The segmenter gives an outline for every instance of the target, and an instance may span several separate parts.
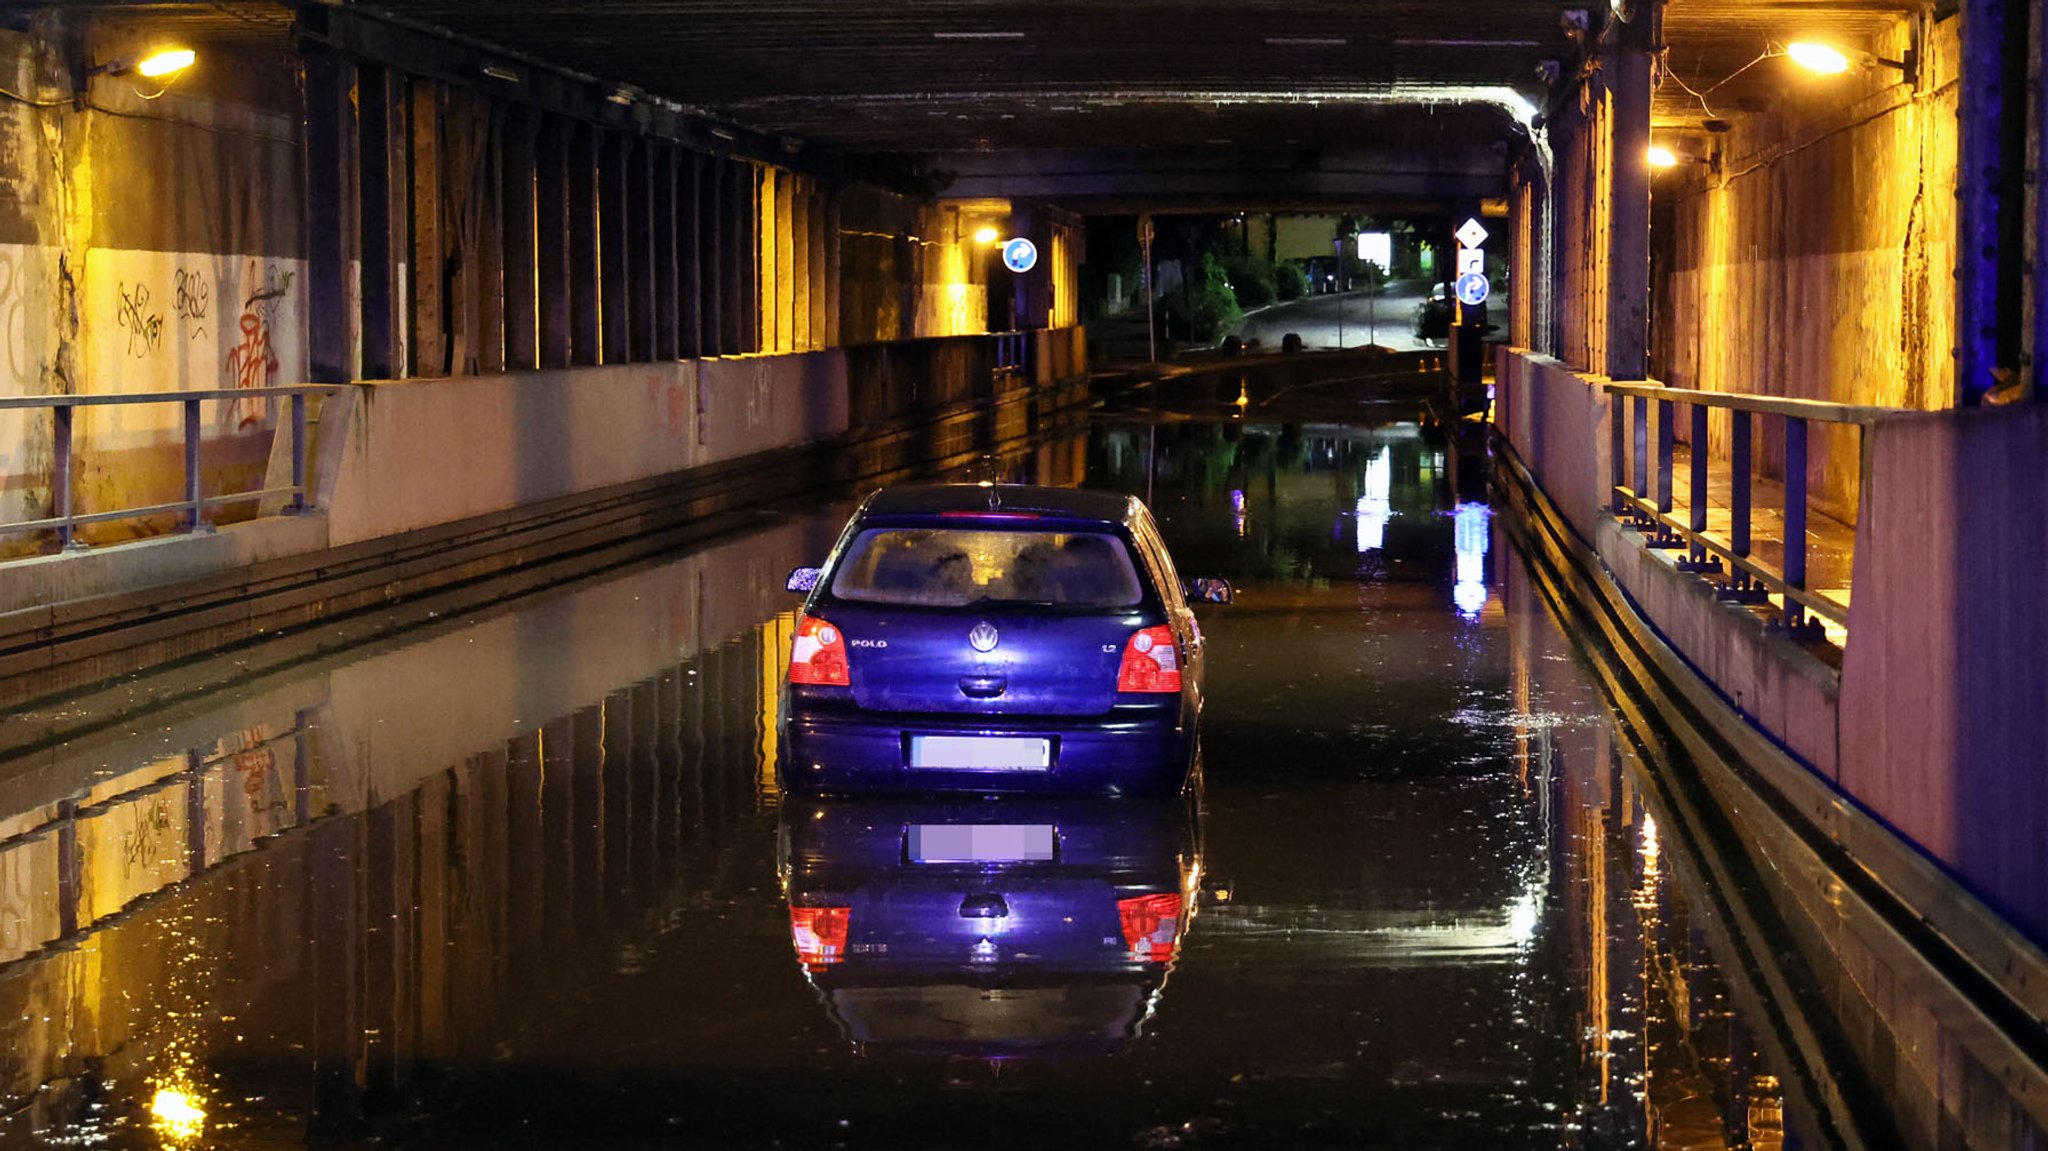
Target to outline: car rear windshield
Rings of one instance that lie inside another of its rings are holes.
[[[907,527],[868,529],[855,538],[831,583],[832,596],[851,601],[937,607],[965,606],[978,603],[1044,603],[1060,606],[1102,608],[1135,606],[1142,600],[1142,586],[1127,548],[1120,538],[1106,533]]]

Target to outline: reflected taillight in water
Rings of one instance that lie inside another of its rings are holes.
[[[792,906],[790,910],[792,939],[797,956],[806,968],[816,971],[841,961],[845,953],[845,947],[850,927],[850,907],[798,907]]]
[[[1167,962],[1174,958],[1184,904],[1181,893],[1160,893],[1117,900],[1122,930],[1131,958],[1143,962]]]
[[[807,615],[800,619],[794,640],[789,668],[789,681],[793,684],[824,686],[850,686],[850,670],[844,636],[836,626],[827,621]]]
[[[1121,692],[1178,693],[1182,687],[1182,675],[1174,636],[1171,628],[1164,625],[1137,630],[1127,641],[1119,670],[1117,690]]]

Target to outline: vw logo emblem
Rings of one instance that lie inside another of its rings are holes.
[[[998,645],[999,633],[994,626],[985,621],[976,625],[968,634],[968,642],[975,651],[985,653],[992,651]]]

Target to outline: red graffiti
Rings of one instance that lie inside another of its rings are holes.
[[[249,389],[269,386],[280,365],[271,342],[268,322],[260,311],[248,310],[239,319],[241,342],[229,352],[226,365],[230,386],[236,389]],[[259,396],[231,404],[230,421],[241,429],[259,423],[267,413],[268,402]]]

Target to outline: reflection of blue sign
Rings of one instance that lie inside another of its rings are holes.
[[[1466,306],[1478,306],[1488,298],[1490,291],[1490,284],[1486,276],[1475,271],[1461,275],[1456,282],[1456,296]]]
[[[1012,272],[1021,274],[1029,271],[1035,266],[1038,256],[1036,246],[1028,239],[1019,237],[1011,239],[1004,244],[1002,251],[1003,262]]]

